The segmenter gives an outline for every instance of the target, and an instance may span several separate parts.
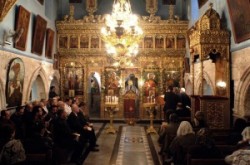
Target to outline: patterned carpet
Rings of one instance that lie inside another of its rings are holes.
[[[123,126],[119,129],[115,145],[110,163],[110,164],[115,165],[129,165],[133,164],[140,165],[154,165],[159,163],[154,161],[156,160],[154,159],[153,158],[152,153],[155,153],[155,151],[150,151],[155,148],[151,146],[154,144],[149,144],[149,142],[152,143],[152,140],[149,140],[150,136],[146,134],[145,129],[143,126]]]

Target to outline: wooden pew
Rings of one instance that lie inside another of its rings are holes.
[[[225,163],[224,159],[192,159],[191,158],[190,163],[189,165],[227,165],[227,163]]]

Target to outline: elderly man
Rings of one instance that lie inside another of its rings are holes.
[[[79,111],[79,109],[78,105],[74,104],[72,106],[72,111],[68,117],[68,122],[69,126],[74,133],[77,133],[81,135],[80,140],[84,140],[83,141],[87,140],[90,144],[90,150],[93,151],[98,151],[100,150],[94,147],[98,146],[96,144],[96,138],[95,133],[93,129],[87,125],[81,124],[81,121],[78,115]]]

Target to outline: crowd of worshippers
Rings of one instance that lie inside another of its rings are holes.
[[[93,125],[90,121],[86,110],[86,106],[84,102],[79,102],[78,98],[72,99],[67,99],[63,101],[56,97],[49,100],[42,99],[40,102],[36,101],[32,103],[28,103],[24,106],[16,107],[15,112],[11,115],[9,111],[5,110],[1,110],[0,125],[0,147],[1,151],[0,158],[1,164],[10,164],[25,163],[27,154],[38,153],[45,153],[49,156],[47,164],[60,164],[58,159],[60,159],[66,156],[69,160],[69,162],[73,162],[81,165],[84,159],[89,151],[99,151],[95,133]],[[67,151],[67,155],[56,155],[61,152],[54,152],[55,150],[59,150],[63,151]]]
[[[216,140],[216,133],[214,129],[210,129],[205,119],[205,114],[201,111],[197,111],[194,116],[193,121],[180,121],[177,114],[173,112],[169,116],[169,120],[162,125],[159,131],[159,136],[158,143],[160,144],[161,148],[159,152],[161,156],[164,165],[192,165],[191,159],[205,160],[202,162],[205,162],[212,159],[215,160],[216,164],[222,165],[226,164],[239,165],[250,165],[250,129],[249,124],[246,120],[239,118],[235,120],[233,128],[226,132],[222,139],[222,143]],[[203,165],[200,162],[199,165]],[[211,165],[214,164],[210,162]]]

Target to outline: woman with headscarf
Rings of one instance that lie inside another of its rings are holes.
[[[246,127],[242,132],[242,137],[243,137],[242,141],[238,142],[243,146],[241,148],[235,151],[230,155],[226,156],[225,160],[226,162],[227,163],[233,165],[249,165],[250,163],[250,144],[249,146],[250,140],[250,127]]]
[[[196,137],[192,127],[190,123],[187,121],[182,121],[177,131],[177,135],[174,139],[170,145],[169,149],[171,156],[172,154],[173,161],[175,165],[185,165],[187,161],[186,159],[186,155],[189,147],[195,144]]]

